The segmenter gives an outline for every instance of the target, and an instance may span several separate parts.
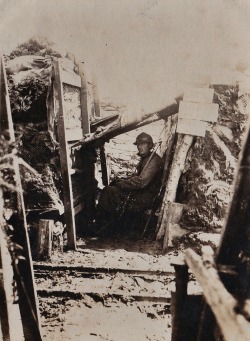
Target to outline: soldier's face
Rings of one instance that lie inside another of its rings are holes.
[[[139,156],[143,156],[149,153],[150,149],[150,144],[146,142],[142,142],[144,143],[138,143],[137,146]]]

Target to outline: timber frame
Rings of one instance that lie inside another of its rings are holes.
[[[0,219],[1,236],[0,241],[0,260],[1,276],[0,280],[1,292],[4,287],[5,294],[10,295],[5,298],[7,303],[4,310],[1,305],[0,323],[0,327],[4,340],[14,340],[13,336],[19,323],[13,315],[13,290],[12,294],[9,286],[11,281],[10,274],[12,274],[16,284],[19,298],[18,303],[19,312],[21,317],[21,326],[19,325],[26,341],[42,340],[41,335],[37,295],[35,289],[34,277],[30,247],[26,219],[23,196],[20,177],[18,156],[14,154],[9,156],[12,160],[15,184],[16,191],[9,191],[2,185],[0,189],[1,195],[0,199],[2,208]],[[4,57],[1,56],[0,65],[0,134],[5,136],[6,140],[10,143],[15,143],[15,138],[13,124],[12,120],[6,74],[4,63]],[[15,252],[15,247],[10,248],[8,244],[4,230],[6,223],[3,215],[3,211],[5,203],[4,198],[5,194],[11,195],[16,205],[13,210],[11,221],[7,223],[13,226],[13,234],[11,242],[15,245],[19,245],[22,257],[18,257]],[[22,336],[18,334],[18,338],[21,340]]]
[[[231,205],[218,250],[215,256],[211,247],[203,247],[201,256],[192,250],[188,248],[185,253],[185,261],[173,264],[175,268],[176,276],[176,290],[172,297],[172,341],[180,341],[190,339],[201,341],[209,340],[214,341],[220,340],[229,341],[240,340],[245,341],[249,340],[250,330],[250,311],[249,307],[250,297],[249,282],[250,284],[250,253],[249,249],[250,241],[249,237],[250,205],[250,118],[246,132],[246,139],[242,149],[238,172],[235,179],[234,192]],[[189,268],[201,286],[203,292],[200,294],[197,302],[192,302],[190,297],[187,292],[189,277]],[[196,311],[192,326],[190,322],[184,322],[184,318],[187,305],[192,306],[191,310]]]
[[[58,106],[57,119],[57,124],[58,140],[60,147],[60,154],[64,200],[65,220],[67,229],[68,243],[68,249],[76,250],[76,232],[75,215],[81,211],[84,206],[84,203],[79,203],[77,207],[74,207],[73,202],[74,202],[73,198],[72,179],[71,180],[72,173],[70,155],[70,149],[73,142],[82,138],[84,134],[88,134],[90,131],[89,114],[88,109],[87,86],[86,76],[83,67],[83,63],[78,63],[78,78],[70,78],[68,74],[63,70],[58,60],[53,61],[53,92],[55,97],[54,99]],[[81,129],[68,129],[65,121],[66,117],[66,114],[64,102],[64,93],[63,86],[64,84],[68,85],[80,91],[81,125]]]

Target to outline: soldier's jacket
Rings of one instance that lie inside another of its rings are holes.
[[[151,151],[149,154],[141,158],[140,162],[137,166],[137,174],[129,178],[124,180],[120,180],[115,183],[115,186],[123,190],[130,191],[140,191],[145,189],[148,192],[157,192],[160,188],[163,168],[163,164],[162,159],[158,154],[154,154],[150,161]]]

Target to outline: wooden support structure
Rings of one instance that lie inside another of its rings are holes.
[[[77,173],[72,168],[72,160],[70,148],[72,147],[72,143],[83,138],[84,134],[88,134],[90,132],[89,109],[87,85],[87,81],[83,63],[78,63],[78,71],[79,75],[74,74],[74,78],[70,73],[66,73],[62,68],[59,61],[54,61],[53,65],[54,75],[54,93],[56,105],[55,106],[56,114],[58,125],[58,137],[60,148],[60,154],[63,190],[65,214],[65,218],[68,240],[68,249],[76,250],[76,228],[75,217],[85,206],[84,202],[77,202],[75,207],[74,204],[74,197],[72,185],[72,176]],[[65,90],[67,86],[79,93],[79,113],[74,112],[74,117],[70,118],[70,111],[67,113],[65,106]],[[71,128],[69,125],[70,119],[79,122],[76,128]]]
[[[192,144],[193,140],[193,136],[189,135],[183,135],[179,134],[178,137],[174,155],[170,170],[169,175],[166,186],[165,195],[162,207],[162,220],[158,222],[158,231],[156,239],[159,240],[163,238],[166,232],[166,225],[169,213],[168,208],[168,203],[174,202],[175,200],[177,188],[179,181],[181,175],[184,168],[186,156]]]
[[[84,68],[83,62],[79,62],[81,63],[78,63],[78,70],[81,80],[81,92],[80,97],[81,103],[81,107],[82,127],[82,134],[86,134],[90,133],[90,128],[89,113],[88,106],[89,108],[88,100],[87,87],[87,83],[86,72]]]
[[[183,207],[183,205],[178,203],[170,202],[168,202],[165,209],[167,213],[166,223],[165,224],[165,231],[163,243],[163,249],[165,252],[168,248],[169,244],[169,234],[173,224],[175,224],[179,222],[181,218]]]
[[[65,113],[63,95],[63,83],[61,78],[59,61],[54,61],[53,67],[54,71],[55,100],[58,102],[58,112],[57,116],[58,124],[58,136],[60,147],[59,151],[60,153],[62,179],[64,200],[65,218],[66,225],[67,229],[68,243],[68,249],[76,249],[76,237],[75,224],[73,202],[73,198],[71,178],[70,171],[70,153],[68,144],[66,136]]]
[[[96,77],[94,73],[92,73],[92,86],[93,90],[94,104],[95,117],[98,118],[100,117],[100,104],[98,88],[97,83]]]
[[[217,253],[214,258],[213,250],[207,246],[202,248],[202,258],[191,249],[186,250],[185,255],[186,264],[202,287],[204,300],[202,308],[196,315],[200,318],[199,323],[195,328],[196,333],[195,340],[200,341],[209,340],[213,341],[220,340],[226,341],[241,340],[249,340],[250,330],[249,288],[250,278],[250,268],[249,264],[250,254],[249,248],[250,242],[249,236],[250,204],[250,122],[249,118],[248,126],[246,130],[246,139],[242,149],[238,172],[235,179],[233,199],[229,210],[220,245]],[[182,330],[190,328],[190,325],[186,326],[183,322],[179,323],[179,320],[173,319],[173,326],[174,336],[176,336],[176,327],[180,327],[177,331],[177,337],[172,338],[172,341],[186,340],[179,337]],[[173,299],[173,303],[176,307],[178,312],[178,305]],[[179,310],[185,311],[183,303]],[[182,278],[182,285],[185,285],[186,280]],[[185,267],[185,263],[181,266]]]
[[[108,185],[109,181],[108,176],[107,166],[106,159],[105,148],[106,147],[102,146],[100,148],[100,158],[101,162],[102,178],[103,184],[104,186]]]
[[[54,222],[53,220],[49,220],[41,219],[39,222],[38,236],[37,245],[37,260],[48,260],[51,258],[52,246],[52,234],[53,230]]]
[[[172,340],[175,341],[180,340],[181,322],[181,318],[183,307],[185,303],[187,296],[188,277],[189,278],[188,272],[188,268],[184,263],[182,264],[173,264],[175,271],[176,291],[171,293],[171,306],[172,328]]]
[[[245,142],[242,148],[241,156],[239,162],[238,172],[235,178],[234,192],[226,223],[224,229],[217,255],[217,263],[222,264],[238,266],[240,261],[239,255],[242,253],[241,257],[244,258],[249,259],[250,255],[249,247],[250,243],[249,229],[250,213],[250,117],[246,131],[246,137]],[[249,110],[250,112],[250,105],[248,105]]]
[[[16,282],[19,298],[19,306],[22,322],[24,337],[26,341],[37,340],[41,340],[40,323],[37,297],[34,285],[34,278],[29,240],[25,212],[18,162],[18,157],[13,154],[12,159],[12,164],[14,172],[14,177],[16,192],[11,193],[16,204],[14,211],[11,217],[11,224],[14,229],[12,242],[22,247],[22,257],[17,260],[13,250],[9,250],[12,262],[12,267]],[[1,58],[0,73],[0,101],[0,134],[5,134],[6,139],[10,142],[14,142],[14,131],[11,113],[10,106],[6,75],[3,58]],[[3,196],[9,190],[3,189]],[[0,248],[4,248],[3,243]],[[16,328],[12,324],[11,328]],[[6,260],[3,257],[2,262]]]
[[[221,281],[217,270],[212,260],[211,253],[207,255],[204,253],[203,259],[192,250],[187,248],[185,255],[186,261],[190,269],[202,287],[205,298],[212,310],[222,333],[225,341],[231,341],[240,340],[245,341],[249,340],[250,330],[250,323],[246,320],[244,316],[236,312],[237,304],[236,300],[226,289]]]

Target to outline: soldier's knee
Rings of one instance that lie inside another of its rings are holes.
[[[103,190],[103,194],[110,195],[114,195],[118,193],[120,193],[120,189],[114,186],[107,185],[109,186],[105,186]]]

